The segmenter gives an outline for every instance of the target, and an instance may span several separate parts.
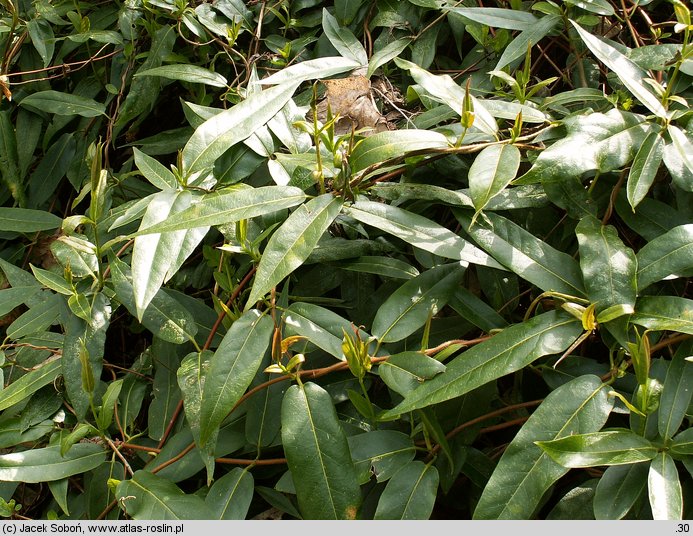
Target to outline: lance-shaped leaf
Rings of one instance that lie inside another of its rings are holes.
[[[638,252],[637,257],[638,270],[637,275],[638,290],[643,290],[650,285],[671,275],[675,275],[693,268],[693,224],[687,224],[678,226],[651,240]]]
[[[382,48],[376,51],[374,51],[368,63],[366,78],[370,78],[375,71],[380,67],[401,54],[411,42],[411,38],[404,37],[396,40],[389,43]]]
[[[346,58],[338,56],[331,56],[297,63],[284,68],[273,74],[261,80],[258,80],[254,83],[265,85],[285,84],[286,85],[293,84],[297,87],[301,83],[307,80],[325,78],[360,67],[360,63],[350,58]]]
[[[565,467],[574,468],[580,468],[604,465],[620,465],[636,463],[653,459],[657,453],[658,448],[645,438],[629,430],[624,429],[573,435],[549,441],[537,441],[536,444],[554,460]]]
[[[524,56],[527,52],[527,48],[535,45],[555,28],[562,19],[556,15],[549,15],[541,18],[536,23],[525,29],[513,39],[513,40],[505,49],[494,69],[494,70],[499,71],[516,60]]]
[[[632,464],[608,467],[599,481],[595,490],[594,503],[594,512],[596,520],[614,520],[621,519],[626,515],[647,485],[648,463],[643,463]]]
[[[359,221],[393,235],[416,247],[446,258],[503,269],[503,267],[485,253],[446,228],[427,218],[400,208],[382,203],[367,201],[360,201],[345,209],[345,213]]]
[[[478,221],[470,228],[472,216],[468,211],[454,209],[453,213],[460,223],[469,229],[469,234],[477,244],[519,276],[545,291],[556,291],[578,296],[584,295],[583,285],[579,265],[571,256],[552,247],[511,221],[495,213],[487,213],[483,221]]]
[[[505,329],[487,341],[468,350],[446,364],[446,371],[438,375],[411,393],[395,408],[385,413],[384,417],[393,417],[417,409],[460,396],[484,384],[521,369],[540,357],[557,353],[566,349],[582,333],[582,326],[566,314],[556,311],[551,311]]]
[[[446,366],[437,360],[427,356],[422,353],[409,351],[396,354],[390,356],[386,362],[381,363],[378,367],[378,373],[384,383],[390,388],[396,392],[404,396],[418,387],[424,380],[429,379],[440,373],[445,371]]]
[[[528,12],[512,9],[495,8],[485,7],[454,7],[449,10],[458,14],[465,18],[483,25],[499,28],[514,30],[527,30],[536,26],[539,21],[537,17]]]
[[[207,227],[156,234],[139,235],[135,240],[132,257],[132,279],[137,317],[141,321],[143,313],[158,291],[162,284],[169,280],[178,270],[182,264],[198,245],[208,231]],[[151,198],[139,229],[148,228],[188,208],[193,200],[189,191],[164,190]]]
[[[408,152],[438,149],[444,149],[449,146],[447,138],[442,134],[433,131],[412,129],[381,132],[368,137],[358,143],[350,155],[349,161],[352,172],[362,171],[372,165],[382,163],[390,159],[405,156]]]
[[[689,407],[693,394],[693,364],[685,359],[693,354],[693,340],[689,339],[680,344],[669,365],[660,400],[658,412],[658,427],[660,435],[666,439],[670,438],[675,435],[681,425]]]
[[[45,211],[29,209],[2,207],[0,210],[0,231],[11,231],[24,233],[28,233],[59,228],[63,221],[57,216]]]
[[[345,58],[352,60],[365,67],[368,63],[368,57],[366,51],[363,46],[348,28],[340,26],[337,20],[323,7],[322,18],[322,26],[326,36],[337,51]]]
[[[47,299],[40,306],[35,306],[23,313],[10,324],[6,330],[6,334],[9,338],[18,339],[28,335],[44,331],[50,326],[56,323],[61,311],[62,301],[62,297],[51,293]]]
[[[648,485],[649,499],[653,520],[681,520],[683,513],[683,503],[682,490],[676,465],[672,457],[665,452],[659,452],[651,462],[648,477]]]
[[[432,465],[427,465],[420,461],[412,461],[406,465],[389,480],[379,500],[374,519],[379,520],[395,519],[400,520],[428,520],[434,508],[438,488],[439,478],[437,469]]]
[[[67,452],[65,456],[61,456],[59,446],[54,446],[0,455],[0,481],[32,483],[37,483],[58,480],[89,471],[97,467],[106,460],[106,452],[102,446],[92,443],[81,443],[75,445]]]
[[[399,470],[413,460],[416,454],[416,448],[411,437],[404,433],[393,430],[374,430],[366,433],[349,436],[348,441],[352,458],[357,469],[362,478],[362,484],[371,479],[371,466],[378,482],[383,482],[388,480]]]
[[[201,399],[200,424],[200,443],[204,446],[212,438],[224,419],[249,386],[259,367],[272,335],[274,325],[270,317],[263,315],[256,310],[250,310],[234,322],[211,359]]]
[[[664,142],[660,132],[652,131],[643,142],[635,156],[628,175],[627,184],[627,198],[630,205],[633,209],[645,198],[653,183],[657,172],[661,164],[663,157]]]
[[[672,296],[643,296],[636,301],[635,313],[631,317],[631,322],[645,327],[650,330],[657,331],[669,330],[684,333],[693,334],[693,300]]]
[[[133,77],[146,76],[156,76],[168,79],[208,85],[214,87],[226,88],[228,83],[225,77],[220,74],[199,66],[190,64],[177,64],[155,67],[144,70],[138,70]]]
[[[476,157],[469,170],[468,177],[470,189],[470,193],[477,215],[485,208],[491,199],[497,195],[514,179],[519,168],[521,156],[519,151],[514,145],[495,145],[483,149]]]
[[[139,230],[134,236],[156,233],[162,233],[232,223],[243,219],[247,219],[294,206],[302,202],[307,195],[299,188],[287,186],[267,186],[258,188],[236,188],[208,194],[192,206],[147,229]]]
[[[591,375],[583,375],[567,383],[550,393],[522,427],[505,451],[486,486],[474,512],[474,519],[531,519],[545,492],[569,470],[558,464],[536,445],[536,441],[556,439],[578,433],[586,433],[601,429],[609,416],[613,403],[599,378]]]
[[[252,501],[254,489],[254,480],[251,473],[246,469],[242,469],[237,467],[222,477],[216,480],[205,497],[205,502],[211,513],[211,519],[222,520],[244,520]]]
[[[305,519],[355,519],[361,500],[361,493],[346,437],[340,424],[330,396],[325,390],[312,382],[301,385],[293,385],[286,392],[282,405],[282,441],[289,468],[293,474],[299,508]]]
[[[44,112],[67,116],[76,115],[84,117],[96,117],[105,114],[105,105],[92,99],[73,94],[50,90],[45,90],[30,94],[20,101],[20,105]]]
[[[130,480],[121,481],[118,485],[115,493],[118,503],[128,516],[136,520],[188,520],[211,519],[211,513],[203,499],[196,495],[187,495],[170,480],[144,470],[138,470]]]
[[[407,281],[389,297],[379,308],[373,321],[372,334],[382,342],[393,342],[401,340],[413,333],[425,324],[430,315],[435,315],[443,308],[460,283],[464,273],[464,269],[460,267],[459,262],[435,267]]]
[[[137,167],[148,181],[161,190],[178,188],[178,183],[173,173],[157,160],[136,148],[133,148],[134,160]]]
[[[182,151],[182,171],[189,180],[194,174],[204,170],[211,169],[216,159],[224,153],[227,149],[251,136],[257,129],[266,123],[281,110],[291,97],[299,84],[294,82],[289,82],[252,95],[245,100],[229,109],[218,114],[209,119],[196,129]]]
[[[27,373],[0,391],[0,410],[3,410],[29,397],[34,393],[43,387],[52,383],[62,372],[62,365],[60,359],[52,359],[39,367]]]
[[[297,268],[307,259],[324,233],[340,212],[342,205],[342,199],[334,197],[330,194],[323,194],[298,207],[274,233],[268,242],[258,266],[252,289],[245,308],[247,310]]]
[[[667,118],[667,112],[657,96],[644,84],[643,80],[646,76],[644,72],[629,59],[608,43],[584,29],[574,21],[570,21],[586,45],[597,58],[614,72],[633,95],[646,107],[659,118]]]
[[[609,307],[621,304],[633,306],[635,303],[637,290],[636,277],[637,266],[635,253],[621,242],[615,227],[602,225],[598,219],[592,216],[585,216],[576,227],[576,233],[579,245],[580,263],[589,301],[597,304],[597,310],[601,312]]]

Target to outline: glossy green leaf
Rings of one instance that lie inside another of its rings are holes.
[[[350,58],[346,58],[338,56],[330,56],[296,63],[285,68],[263,79],[257,81],[256,83],[264,85],[273,85],[278,84],[293,85],[297,86],[306,80],[326,78],[360,67],[362,65]]]
[[[389,480],[394,474],[413,460],[416,454],[416,448],[412,439],[406,434],[393,430],[375,430],[365,433],[349,436],[348,442],[352,458],[357,469],[362,476],[362,484],[371,479],[371,467],[378,483]]]
[[[148,418],[147,429],[149,437],[157,441],[162,438],[178,403],[182,397],[177,384],[176,372],[180,362],[180,357],[176,352],[176,347],[172,343],[168,343],[158,338],[154,338],[150,349],[155,368],[152,386],[152,398],[148,411]]]
[[[693,345],[690,339],[679,345],[668,367],[659,403],[658,418],[658,429],[661,436],[668,439],[675,435],[682,423],[687,413],[693,394],[693,364],[685,359],[693,354]]]
[[[511,9],[484,7],[454,7],[449,10],[458,14],[465,18],[483,25],[512,30],[527,30],[533,28],[539,23],[539,19],[535,16],[528,12]]]
[[[379,308],[373,321],[372,334],[382,342],[394,342],[404,339],[425,324],[430,315],[435,315],[444,307],[447,301],[461,281],[464,271],[457,262],[433,268],[407,281],[392,294]]]
[[[336,18],[331,15],[324,7],[322,13],[322,26],[325,34],[334,48],[340,53],[343,58],[350,59],[356,62],[362,66],[368,65],[368,57],[366,51],[358,40],[350,30],[346,27],[340,26]]]
[[[54,272],[38,268],[32,264],[30,264],[31,271],[39,282],[44,286],[54,291],[64,295],[70,296],[74,293],[73,289],[63,277]]]
[[[539,441],[535,443],[554,460],[565,467],[574,468],[589,467],[603,465],[619,465],[630,464],[650,460],[657,454],[657,447],[643,437],[629,430],[614,430],[582,434],[578,434],[549,441]]]
[[[62,303],[62,298],[58,295],[51,295],[42,305],[33,307],[19,316],[7,327],[6,332],[7,336],[12,339],[18,339],[27,335],[44,331],[50,326],[57,322],[61,309]]]
[[[52,383],[62,372],[62,367],[60,359],[54,359],[49,361],[37,368],[28,372],[15,381],[10,384],[0,391],[0,410],[3,410],[29,397],[43,387]]]
[[[56,42],[53,30],[53,26],[46,20],[42,18],[35,18],[26,22],[26,28],[33,44],[35,48],[42,60],[44,68],[49,66],[53,57]]]
[[[427,150],[444,149],[449,145],[446,137],[440,133],[432,131],[411,129],[412,130],[399,130],[382,132],[369,136],[357,144],[350,156],[350,165],[353,173],[365,170],[371,166],[378,165],[388,160],[404,156],[408,153]]]
[[[599,378],[591,375],[582,375],[551,392],[529,418],[505,450],[484,490],[473,515],[473,519],[531,519],[545,492],[560,478],[569,470],[558,464],[536,445],[536,441],[547,441],[576,434],[600,430],[609,416],[613,403]]]
[[[379,520],[391,519],[404,520],[428,520],[435,506],[439,480],[438,472],[435,466],[425,464],[420,461],[412,461],[395,474],[388,482],[379,500],[374,519]]]
[[[414,267],[407,263],[398,259],[381,256],[362,256],[355,259],[341,262],[339,264],[340,269],[358,272],[375,274],[385,277],[400,279],[410,279],[419,275],[419,271]]]
[[[323,194],[298,207],[274,233],[268,242],[258,266],[251,292],[246,303],[245,310],[247,310],[305,261],[316,246],[319,240],[340,212],[342,205],[342,200],[329,194]]]
[[[486,254],[446,228],[427,218],[400,208],[382,203],[367,201],[359,201],[349,207],[345,208],[344,212],[359,221],[393,235],[416,247],[442,257],[503,269],[502,266]]]
[[[210,118],[197,128],[185,146],[182,151],[182,171],[190,182],[195,174],[212,168],[216,159],[232,146],[246,139],[281,110],[291,97],[296,89],[298,84],[294,82],[289,82],[252,95],[240,103]]]
[[[636,463],[608,467],[598,482],[594,498],[594,515],[597,520],[613,520],[622,519],[629,511],[645,488],[647,483],[648,463]]]
[[[661,331],[665,330],[676,331],[683,333],[693,334],[693,300],[672,296],[645,296],[638,299],[636,304],[635,311],[630,320],[634,323],[654,331]]]
[[[664,142],[661,133],[652,131],[645,139],[636,154],[629,172],[627,182],[627,198],[630,205],[633,209],[645,198],[653,183],[657,172],[662,162]]]
[[[689,173],[693,173],[693,148],[693,144],[688,136],[679,128],[674,125],[670,124],[666,127],[672,141],[672,145],[678,154],[681,161]]]
[[[464,287],[459,287],[449,301],[449,306],[453,309],[463,318],[481,329],[485,332],[489,332],[493,330],[505,328],[508,324],[504,318],[484,301]]]
[[[24,233],[28,233],[59,228],[62,224],[62,220],[53,214],[45,211],[29,209],[2,207],[0,210],[0,231],[12,231]]]
[[[22,207],[26,206],[26,201],[25,186],[20,175],[19,158],[17,140],[14,124],[10,117],[11,110],[5,110],[0,113],[0,179],[4,185],[8,188],[12,196]]]
[[[101,115],[105,115],[105,105],[92,99],[73,94],[61,92],[53,90],[44,90],[26,96],[20,103],[21,106],[26,106],[39,111],[60,115],[64,115],[68,116],[77,115],[84,117],[97,117]]]
[[[374,52],[368,62],[368,67],[366,77],[370,78],[376,71],[380,67],[401,54],[411,42],[411,39],[407,38],[400,38],[389,43],[382,48]]]
[[[208,85],[213,87],[226,88],[228,83],[225,77],[220,74],[199,66],[190,64],[177,64],[155,67],[144,70],[138,70],[133,77],[146,76],[155,76],[168,79]]]
[[[605,41],[584,29],[574,21],[570,21],[586,45],[595,56],[618,76],[621,81],[636,98],[653,113],[658,117],[667,118],[667,112],[656,95],[642,82],[646,74],[629,59]]]
[[[245,519],[253,497],[254,485],[252,474],[248,471],[237,467],[222,477],[216,480],[205,497],[205,502],[211,513],[211,519],[222,520],[241,520]]]
[[[638,289],[642,290],[654,283],[693,268],[693,224],[679,225],[646,243],[637,254],[638,269],[637,276]]]
[[[137,232],[135,236],[154,233],[162,233],[232,223],[239,220],[251,218],[294,206],[302,202],[306,196],[304,192],[298,188],[289,186],[267,186],[258,188],[238,188],[223,190],[206,195],[192,206],[149,228]]]
[[[658,452],[651,463],[648,478],[648,489],[650,505],[654,520],[681,520],[683,513],[683,503],[682,490],[675,461],[665,452]]]
[[[605,0],[566,0],[565,4],[570,4],[590,12],[593,13],[604,16],[614,16],[614,7]]]
[[[471,197],[477,214],[485,208],[491,199],[507,187],[510,182],[514,179],[519,168],[521,156],[519,151],[514,145],[495,145],[483,149],[476,157],[469,170],[468,177]]]
[[[391,389],[404,396],[418,387],[426,380],[431,378],[440,373],[445,371],[445,365],[435,359],[429,357],[422,353],[409,351],[391,355],[386,362],[381,363],[378,367],[378,373],[383,382]]]
[[[200,416],[200,444],[204,446],[218,429],[224,419],[249,386],[259,367],[265,352],[269,345],[274,328],[274,324],[269,316],[260,314],[257,310],[250,310],[234,322],[211,359],[202,397]]]
[[[536,23],[525,29],[513,39],[513,40],[505,49],[494,69],[497,71],[502,69],[516,60],[526,55],[528,47],[536,45],[558,25],[561,19],[556,15],[549,15],[539,19]]]
[[[689,456],[693,455],[693,428],[688,428],[675,436],[671,444],[671,452],[678,455]]]
[[[289,387],[288,382],[278,382],[270,385],[250,397],[244,404],[247,409],[245,423],[245,434],[248,444],[256,446],[259,450],[278,443],[281,427],[281,405],[285,391]],[[259,368],[262,372],[258,372],[249,387],[251,389],[275,378],[274,374],[264,372],[264,366],[270,364],[270,352],[266,352],[265,357]]]
[[[135,472],[131,479],[121,481],[117,486],[115,494],[119,505],[130,518],[137,520],[153,520],[212,519],[210,510],[201,498],[195,495],[187,495],[171,481],[158,475],[142,470]]]
[[[483,221],[478,221],[470,228],[472,216],[469,212],[456,209],[452,211],[460,223],[467,228],[472,239],[491,255],[519,276],[545,291],[554,291],[579,296],[584,295],[582,278],[578,263],[569,255],[552,247],[510,220],[494,213],[487,213]]]
[[[0,290],[0,315],[5,315],[23,303],[32,302],[32,298],[40,292],[41,287],[37,284],[32,285],[14,286],[9,288]]]
[[[300,512],[307,519],[355,519],[361,500],[361,494],[345,434],[341,427],[330,396],[325,390],[312,382],[301,385],[292,385],[284,396],[281,413],[282,417],[282,441],[289,468],[296,477],[294,481]]]
[[[404,401],[393,409],[385,413],[384,417],[393,417],[417,409],[460,396],[484,384],[521,369],[543,356],[559,353],[567,348],[582,332],[582,326],[568,315],[555,311],[542,314],[527,321],[508,327],[488,340],[464,352],[446,364],[446,370],[421,386],[405,397]]]
[[[580,220],[575,230],[579,244],[580,264],[588,297],[591,303],[596,303],[598,313],[618,304],[635,305],[637,289],[636,275],[637,265],[635,253],[623,244],[615,227],[602,225],[598,219],[592,216],[588,216]]]
[[[60,456],[60,446],[54,446],[0,455],[0,480],[5,481],[32,483],[37,483],[57,480],[89,471],[97,467],[106,460],[106,452],[102,446],[92,443],[80,443],[72,447],[65,456]]]
[[[173,173],[157,160],[136,148],[133,148],[134,160],[136,166],[141,171],[143,175],[148,181],[161,190],[170,189],[177,189],[179,185]]]

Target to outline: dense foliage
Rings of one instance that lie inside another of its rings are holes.
[[[0,240],[2,352],[0,356],[0,516],[24,519],[429,519],[679,519],[690,513],[693,465],[693,302],[688,278],[693,272],[693,30],[689,9],[679,0],[456,1],[448,0],[215,0],[0,0]]]

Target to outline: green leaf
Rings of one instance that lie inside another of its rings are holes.
[[[363,484],[371,479],[371,466],[377,482],[383,482],[388,480],[397,472],[413,460],[416,454],[416,448],[412,439],[406,434],[393,430],[375,430],[365,433],[349,436],[348,442],[352,458],[361,478]]]
[[[494,69],[494,70],[499,71],[516,60],[525,56],[528,47],[536,45],[557,26],[562,19],[556,15],[549,15],[539,19],[536,23],[527,28],[517,35],[509,45],[505,49]]]
[[[637,274],[638,290],[642,290],[654,283],[662,280],[672,275],[676,275],[693,267],[693,224],[679,225],[646,243],[637,254],[638,270]]]
[[[465,18],[483,25],[498,28],[502,28],[512,30],[529,30],[536,26],[540,19],[528,12],[510,9],[483,7],[452,7],[449,11],[459,14]]]
[[[411,38],[401,38],[387,44],[382,48],[374,52],[368,62],[368,67],[366,75],[366,78],[371,78],[377,69],[396,57],[398,57],[411,42]]]
[[[60,314],[62,305],[62,298],[58,295],[51,295],[42,305],[33,307],[25,312],[10,324],[6,330],[7,337],[15,340],[30,334],[41,332],[45,330],[50,326],[56,323]]]
[[[683,131],[674,125],[668,124],[667,129],[672,141],[672,145],[677,152],[680,159],[689,173],[693,173],[693,148],[693,144]],[[688,189],[689,191],[693,185],[690,185]]]
[[[29,200],[32,207],[41,206],[55,194],[61,180],[69,169],[75,159],[77,144],[74,133],[70,132],[62,135],[51,145],[39,163],[33,170],[29,179]]]
[[[340,212],[343,203],[341,199],[333,197],[332,194],[323,194],[298,207],[274,233],[269,240],[259,263],[250,295],[246,303],[245,310],[249,309],[268,292],[301,265],[305,261],[316,246],[319,240]]]
[[[653,183],[657,172],[662,162],[664,143],[661,133],[653,131],[646,137],[635,156],[628,175],[627,184],[627,198],[630,205],[633,209],[645,198]]]
[[[105,105],[92,99],[68,93],[51,90],[44,90],[26,96],[19,104],[22,106],[26,106],[38,111],[67,116],[78,115],[84,117],[97,117],[101,115],[105,115]]]
[[[200,444],[204,446],[218,429],[224,419],[249,386],[259,367],[265,352],[269,345],[274,328],[271,318],[251,309],[234,322],[211,359],[202,395],[200,417]]]
[[[170,480],[143,470],[135,471],[131,479],[122,481],[118,485],[115,493],[119,506],[134,520],[178,520],[187,519],[192,520],[211,519],[211,512],[202,499],[195,495],[187,495]]]
[[[256,81],[257,84],[267,85],[284,84],[288,85],[291,84],[295,87],[307,80],[327,78],[362,66],[360,63],[350,58],[345,58],[338,56],[330,56],[301,62],[291,65],[280,70],[266,78]]]
[[[138,70],[134,75],[135,78],[141,76],[156,76],[168,79],[188,82],[193,83],[199,83],[215,87],[226,88],[228,83],[225,77],[220,74],[196,65],[186,64],[178,64],[155,67],[144,70]]]
[[[630,321],[654,331],[670,330],[693,335],[693,300],[672,296],[643,296],[636,301],[635,313],[631,316]]]
[[[43,387],[52,383],[62,373],[62,365],[60,359],[52,359],[25,374],[15,381],[10,384],[0,391],[0,411],[8,408],[29,397]]]
[[[386,362],[381,363],[378,367],[378,373],[384,383],[391,389],[404,396],[418,387],[426,380],[431,378],[440,373],[445,371],[446,367],[440,362],[422,353],[409,351],[391,355]]]
[[[246,516],[253,497],[254,487],[254,481],[252,475],[249,471],[239,468],[234,468],[228,473],[215,481],[205,498],[205,502],[211,513],[210,519],[223,520],[244,520]]]
[[[322,26],[325,34],[334,48],[345,58],[352,60],[365,67],[368,63],[368,57],[366,51],[358,40],[350,30],[346,27],[341,27],[336,19],[323,7],[322,16]]]
[[[429,519],[436,501],[439,478],[437,469],[432,465],[427,465],[420,461],[412,461],[395,474],[388,482],[380,497],[374,517],[377,520],[393,519],[402,520],[425,520]]]
[[[36,18],[26,22],[26,28],[33,44],[43,62],[44,69],[49,66],[53,57],[56,42],[53,30],[53,26],[47,20],[40,18]]]
[[[648,487],[650,506],[654,520],[681,520],[683,513],[683,502],[681,485],[674,460],[665,452],[659,452],[651,463],[648,478]]]
[[[473,519],[531,519],[545,492],[560,478],[567,473],[567,469],[558,464],[536,445],[536,441],[548,441],[567,436],[599,430],[607,420],[613,404],[599,378],[591,375],[583,375],[561,386],[548,395],[523,426],[505,450],[484,490],[473,515]]]
[[[566,0],[565,3],[572,5],[593,13],[604,16],[613,16],[615,12],[613,7],[605,0]]]
[[[0,231],[11,231],[25,233],[29,233],[59,228],[62,224],[62,220],[53,214],[45,211],[29,209],[2,207],[0,210]]]
[[[693,428],[687,428],[687,429],[676,435],[671,444],[671,452],[681,456],[689,456],[693,455]]]
[[[446,228],[427,218],[400,208],[383,203],[367,201],[359,201],[344,210],[346,214],[361,222],[393,235],[416,247],[445,258],[502,269],[504,268],[485,253],[464,240]]]
[[[136,166],[141,171],[143,175],[148,181],[161,190],[170,189],[177,189],[179,185],[173,173],[160,163],[159,161],[136,148],[133,148],[134,160]]]
[[[510,182],[514,179],[519,168],[521,156],[519,151],[514,145],[495,145],[483,149],[476,157],[469,170],[468,177],[471,196],[477,215],[486,207],[490,200],[507,187]]]
[[[301,203],[306,197],[305,193],[298,188],[289,186],[267,186],[258,188],[234,188],[208,194],[192,206],[147,229],[140,230],[132,236],[168,232],[232,223],[244,219],[248,219],[294,206]]]
[[[253,94],[245,100],[205,121],[201,126],[196,129],[182,151],[182,171],[190,183],[194,175],[212,168],[216,159],[232,146],[246,139],[278,113],[290,99],[297,87],[298,83],[290,82]]]
[[[667,112],[657,96],[642,82],[646,75],[642,70],[623,54],[600,38],[585,30],[573,20],[569,21],[577,31],[583,41],[595,56],[599,60],[612,70],[631,93],[646,107],[659,118],[667,118]]]
[[[362,256],[352,260],[347,260],[339,263],[339,268],[345,270],[379,275],[385,277],[400,279],[410,279],[419,275],[418,270],[409,264],[401,260],[388,257],[378,256]]]
[[[377,165],[394,158],[401,157],[411,152],[439,149],[444,149],[449,146],[447,138],[442,134],[434,131],[412,129],[381,132],[367,137],[356,145],[350,156],[351,171],[355,173],[366,169],[370,166]]]
[[[295,477],[294,481],[300,511],[305,519],[355,519],[361,500],[361,494],[345,434],[341,427],[330,396],[325,390],[312,382],[301,385],[292,385],[284,396],[281,413],[282,417],[282,441],[289,468]]]
[[[533,318],[525,322],[508,327],[490,339],[462,353],[447,364],[445,372],[426,382],[407,396],[402,403],[384,414],[383,418],[393,417],[417,409],[460,396],[484,384],[521,369],[541,357],[562,352],[582,333],[582,326],[568,315],[555,311],[551,311]]]
[[[20,171],[17,138],[14,126],[14,121],[10,119],[11,110],[5,110],[0,113],[0,179],[4,185],[8,188],[13,198],[22,206],[26,206],[26,199],[25,188]]]
[[[106,453],[102,446],[91,443],[80,443],[72,447],[64,457],[60,455],[60,446],[54,446],[0,455],[0,480],[5,481],[31,483],[36,483],[52,481],[87,472],[97,467],[106,460]]]
[[[575,231],[578,239],[580,256],[580,264],[588,297],[591,303],[596,303],[598,313],[618,304],[635,305],[637,289],[636,277],[637,265],[635,253],[620,240],[617,230],[613,226],[604,225],[596,218],[592,216],[585,216],[578,224]]]
[[[666,439],[673,437],[679,429],[688,410],[693,394],[693,364],[685,359],[693,354],[693,345],[690,339],[679,345],[668,367],[659,403],[658,416],[658,429],[661,436]]]
[[[565,467],[574,468],[589,467],[603,465],[620,465],[636,463],[653,459],[657,453],[657,447],[643,437],[629,430],[614,430],[582,434],[578,434],[549,441],[539,441],[535,443],[554,460]]]
[[[372,333],[380,342],[394,342],[404,339],[425,324],[430,315],[436,315],[445,305],[447,301],[461,281],[464,271],[457,262],[435,267],[407,281],[392,294],[379,308],[373,321]]]
[[[44,286],[61,294],[69,296],[73,295],[74,291],[72,287],[68,283],[65,278],[53,272],[35,267],[32,263],[30,265],[32,272],[38,281]]]
[[[622,519],[630,510],[645,488],[647,483],[648,463],[636,463],[625,465],[608,467],[598,482],[594,498],[594,512],[596,520],[615,520]]]
[[[577,262],[569,255],[550,246],[510,220],[494,213],[486,213],[483,221],[478,221],[470,228],[472,218],[467,211],[453,209],[453,213],[458,220],[468,231],[473,240],[516,274],[545,291],[555,291],[577,296],[584,296],[582,276]]]

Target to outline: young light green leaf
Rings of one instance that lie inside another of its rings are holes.
[[[416,247],[443,257],[470,263],[503,269],[495,260],[486,254],[446,228],[429,219],[409,211],[383,203],[367,201],[359,201],[344,210],[346,214],[361,222],[393,235]]]
[[[102,446],[92,443],[80,443],[72,447],[65,456],[61,456],[59,446],[54,446],[0,455],[0,480],[13,482],[36,483],[58,480],[78,474],[85,473],[95,468],[106,460],[106,452]]]
[[[406,465],[389,480],[379,500],[374,519],[379,520],[389,519],[406,520],[428,520],[435,505],[439,480],[438,472],[435,466],[425,464],[420,461],[412,461]]]
[[[384,414],[384,418],[397,416],[407,412],[460,396],[484,384],[521,369],[541,357],[558,353],[566,349],[582,333],[582,327],[575,319],[557,311],[551,311],[533,318],[525,322],[508,327],[487,341],[466,351],[448,363],[445,372],[426,382],[407,396],[399,405]]]
[[[693,267],[693,224],[687,224],[678,226],[651,240],[644,245],[637,255],[638,270],[637,275],[638,290],[642,290],[654,283],[662,280],[669,276],[681,273]]]
[[[595,518],[599,520],[615,520],[622,519],[632,507],[647,485],[648,463],[636,463],[625,465],[611,466],[607,468],[597,485],[593,502]]]
[[[282,417],[282,441],[289,469],[298,477],[294,479],[299,508],[305,519],[355,519],[361,500],[361,494],[346,438],[330,396],[324,389],[313,383],[307,383],[302,385],[292,385],[284,396],[281,413]]]
[[[365,49],[351,31],[346,27],[340,26],[337,20],[330,14],[326,8],[323,8],[322,15],[322,26],[326,36],[337,51],[345,58],[352,60],[365,67],[368,63],[368,57]]]
[[[253,286],[245,308],[247,310],[305,261],[316,246],[319,240],[340,212],[343,201],[329,194],[323,194],[298,207],[274,233],[269,240],[259,263]]]
[[[411,42],[411,38],[401,38],[389,43],[381,49],[374,52],[368,62],[368,67],[366,75],[366,78],[370,78],[378,68],[385,64],[396,57],[398,57]]]
[[[0,410],[3,410],[29,397],[43,387],[52,383],[62,372],[62,365],[60,359],[53,359],[46,362],[39,367],[30,371],[0,391]]]
[[[190,64],[175,64],[155,67],[144,70],[138,70],[133,77],[146,76],[156,76],[168,79],[188,82],[193,83],[200,83],[215,87],[226,88],[228,83],[225,77],[220,74],[199,66]]]
[[[435,315],[443,308],[460,283],[465,270],[456,262],[435,267],[406,282],[398,289],[379,307],[372,324],[372,334],[382,342],[395,342],[403,339],[410,335],[425,324],[430,315]]]
[[[337,56],[309,60],[294,64],[284,68],[266,78],[256,81],[255,84],[269,85],[284,84],[297,86],[306,80],[326,78],[360,67],[360,63],[350,58],[346,58]]]
[[[654,180],[663,158],[663,153],[664,143],[661,134],[653,131],[646,137],[635,156],[628,175],[627,184],[627,198],[630,205],[633,209],[646,197]]]
[[[434,131],[412,129],[381,132],[370,136],[358,143],[350,155],[350,165],[353,173],[367,169],[371,165],[379,164],[393,158],[401,157],[411,152],[433,149],[444,149],[449,146],[447,138],[442,134]]]
[[[147,229],[143,229],[132,236],[138,236],[148,234],[169,232],[225,224],[229,224],[242,219],[247,219],[294,206],[300,203],[306,198],[306,194],[299,188],[288,186],[267,186],[258,188],[234,188],[208,194],[192,206]]]
[[[254,480],[252,474],[246,469],[236,467],[222,477],[216,480],[205,497],[205,502],[211,513],[211,519],[222,520],[244,520],[246,516],[253,497],[254,487]]]
[[[616,74],[624,85],[640,102],[659,118],[667,119],[667,111],[658,98],[642,81],[647,75],[629,59],[603,40],[582,28],[579,24],[571,20],[571,23],[578,33],[585,44],[597,58]]]
[[[680,427],[687,412],[693,395],[693,365],[684,358],[693,355],[693,341],[689,339],[680,344],[669,365],[659,403],[658,416],[658,427],[659,433],[663,438],[668,439],[674,436]]]
[[[234,322],[211,359],[201,400],[200,421],[200,444],[204,447],[218,429],[224,419],[249,386],[259,367],[265,352],[269,345],[274,327],[272,320],[266,315],[262,315],[256,310],[250,310]]]
[[[589,467],[603,465],[620,465],[637,463],[653,459],[657,453],[657,447],[643,437],[629,430],[613,430],[607,431],[579,434],[548,441],[537,441],[536,444],[554,460],[565,467],[574,468]]]
[[[471,197],[476,210],[475,217],[485,208],[489,201],[507,187],[510,182],[514,179],[519,168],[521,156],[519,150],[513,145],[494,145],[483,149],[476,157],[469,170],[468,177]]]
[[[173,173],[165,167],[157,160],[136,148],[133,148],[134,160],[137,167],[148,181],[161,190],[170,189],[177,189],[179,185]]]
[[[245,100],[205,121],[201,126],[196,129],[182,151],[182,171],[190,182],[198,173],[212,168],[216,159],[232,146],[246,139],[279,112],[289,100],[298,86],[297,82],[290,82],[253,94]]]
[[[569,255],[555,249],[508,219],[494,213],[487,213],[483,221],[478,221],[470,228],[472,217],[468,211],[453,209],[454,215],[463,226],[468,229],[473,240],[516,274],[545,291],[556,291],[578,296],[585,295],[579,264]]]
[[[473,519],[530,519],[545,493],[553,483],[569,471],[554,461],[536,445],[536,441],[556,439],[578,433],[587,433],[601,429],[609,416],[613,403],[599,378],[592,375],[583,375],[566,383],[550,393],[522,427],[503,454],[485,488],[473,515]]]
[[[62,220],[53,214],[45,211],[20,208],[0,207],[0,231],[11,231],[24,233],[28,233],[59,228],[62,224]]]
[[[634,323],[655,331],[669,330],[684,333],[693,334],[693,300],[672,296],[642,296],[636,303],[635,311],[630,320]]]
[[[53,90],[44,90],[26,96],[19,104],[43,112],[67,116],[78,115],[84,117],[97,117],[101,115],[105,115],[105,105],[92,99],[68,93],[61,92]]]
[[[648,478],[648,489],[650,506],[654,520],[681,520],[683,513],[683,503],[682,490],[677,468],[674,459],[664,451],[657,453],[651,463]]]

